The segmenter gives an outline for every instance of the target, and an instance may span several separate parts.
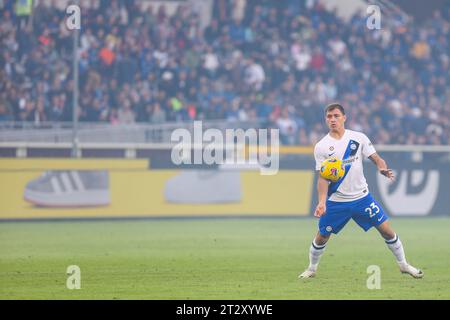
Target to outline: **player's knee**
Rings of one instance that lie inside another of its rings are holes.
[[[325,245],[330,237],[330,235],[323,235],[319,233],[318,233],[316,237],[315,238],[315,243],[318,245]]]

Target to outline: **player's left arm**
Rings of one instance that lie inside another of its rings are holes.
[[[380,173],[388,178],[392,181],[396,180],[395,179],[395,176],[392,170],[388,168],[386,161],[382,158],[376,153],[376,152],[369,156],[369,158],[377,167]]]

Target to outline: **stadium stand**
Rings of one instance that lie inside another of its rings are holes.
[[[279,127],[283,144],[311,145],[325,132],[322,109],[327,103],[338,100],[348,108],[348,128],[365,131],[378,144],[417,144],[450,145],[450,3],[445,4],[445,10],[434,11],[431,18],[412,23],[396,19],[380,30],[369,30],[366,26],[366,16],[358,13],[346,22],[317,1],[285,0],[281,1],[227,0],[214,2],[211,22],[203,30],[197,10],[188,5],[182,5],[170,16],[163,6],[141,10],[140,1],[99,1],[99,6],[83,10],[83,23],[79,46],[80,62],[80,105],[79,120],[85,122],[108,122],[112,125],[124,123],[159,123],[189,121],[200,119],[239,121],[261,119],[272,127]],[[72,120],[72,37],[65,25],[65,11],[39,3],[33,10],[32,17],[20,14],[14,6],[15,1],[0,2],[0,121],[58,122]]]

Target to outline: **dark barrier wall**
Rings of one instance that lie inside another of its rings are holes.
[[[314,173],[310,170],[283,170],[274,175],[261,175],[259,170],[221,170],[149,169],[149,159],[88,159],[34,158],[26,159],[0,158],[0,220],[19,219],[99,218],[122,217],[170,217],[231,216],[308,216],[311,211],[310,206]]]
[[[365,171],[371,193],[372,193],[389,213],[396,216],[403,216],[450,215],[450,198],[449,194],[450,186],[450,173],[447,166],[435,166],[431,163],[395,162],[391,162],[390,166],[396,169],[396,181],[391,182],[379,173],[374,166],[367,167]]]
[[[382,206],[387,213],[392,216],[418,216],[441,215],[450,215],[450,198],[449,194],[450,186],[450,172],[447,165],[443,165],[437,162],[417,163],[410,161],[394,161],[389,161],[389,167],[393,168],[396,175],[396,181],[392,182],[388,179],[380,174],[375,166],[370,161],[364,162],[364,171],[369,187],[369,191]],[[316,186],[313,186],[313,194],[311,208],[314,209],[317,203],[317,195]],[[317,184],[317,173],[314,179],[314,184]]]
[[[433,16],[433,11],[440,11],[445,10],[445,5],[449,0],[435,0],[431,1],[417,0],[394,0],[394,4],[398,6],[407,13],[415,18],[415,20],[422,21]]]

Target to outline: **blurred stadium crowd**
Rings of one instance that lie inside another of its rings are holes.
[[[380,30],[369,30],[366,26],[366,16],[355,15],[348,21],[341,20],[335,12],[328,11],[317,1],[282,0],[278,1],[231,0],[214,2],[211,22],[202,30],[198,12],[188,5],[179,6],[174,15],[169,16],[164,7],[141,9],[139,1],[102,1],[98,8],[82,9],[82,31],[80,37],[80,121],[95,121],[116,123],[184,121],[196,119],[225,119],[229,121],[261,119],[269,126],[279,127],[283,143],[308,145],[315,142],[324,133],[323,108],[329,102],[338,101],[348,108],[348,128],[365,131],[378,144],[450,144],[450,4],[427,21],[408,23],[396,21]],[[40,5],[34,8],[32,17],[17,15],[12,0],[0,7],[0,121],[72,121],[72,33],[65,26],[66,11]]]

